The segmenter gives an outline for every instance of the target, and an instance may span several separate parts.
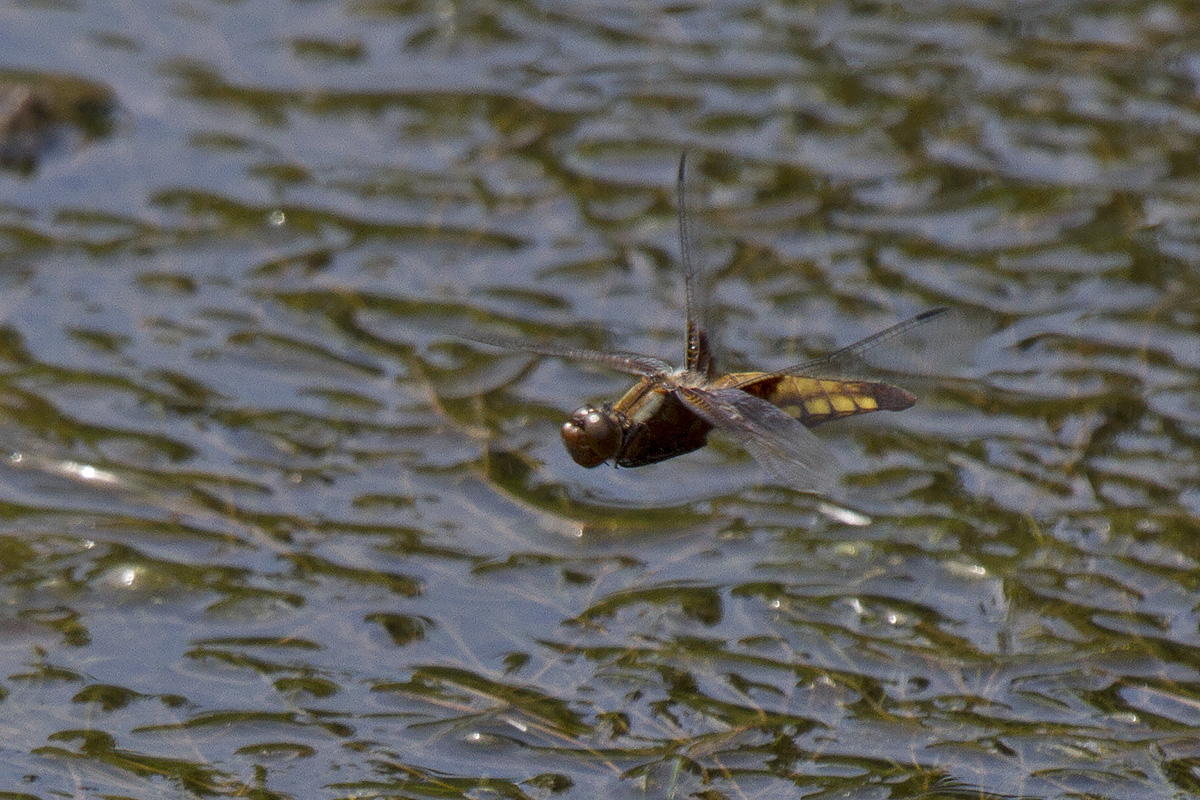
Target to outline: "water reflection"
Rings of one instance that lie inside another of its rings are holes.
[[[57,150],[69,150],[68,145],[79,145],[111,134],[115,115],[115,102],[110,90],[100,83],[54,72],[39,73],[0,69],[0,170],[10,170],[26,176],[36,173],[42,160]]]

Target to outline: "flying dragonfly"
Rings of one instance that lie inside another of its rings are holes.
[[[836,474],[836,457],[809,429],[831,420],[883,410],[900,411],[915,405],[915,395],[889,383],[836,377],[849,369],[864,366],[867,351],[903,336],[948,312],[946,307],[933,308],[820,358],[772,371],[719,373],[715,364],[697,296],[697,282],[692,259],[692,236],[686,196],[687,153],[679,161],[677,182],[680,253],[684,274],[686,319],[684,365],[678,368],[656,357],[632,352],[611,352],[501,338],[467,337],[477,342],[504,349],[598,364],[639,379],[614,403],[581,406],[560,428],[564,445],[575,462],[588,469],[610,461],[617,467],[636,467],[659,462],[702,448],[714,429],[730,436],[783,484],[806,491],[830,489]]]

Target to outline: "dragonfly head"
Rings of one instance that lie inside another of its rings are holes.
[[[609,412],[590,406],[584,406],[575,411],[561,429],[561,434],[565,447],[575,462],[586,468],[594,467],[617,455],[622,439],[621,427]]]

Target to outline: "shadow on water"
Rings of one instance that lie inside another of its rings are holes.
[[[646,6],[371,3],[101,9],[79,4],[13,6],[0,33],[0,567],[0,797],[511,798],[1145,798],[1200,794],[1200,564],[1200,316],[1200,162],[1195,158],[1195,58],[1181,34],[1200,23],[1187,3],[1061,3],[1049,12],[958,3]],[[822,354],[929,307],[952,306],[958,324],[877,354],[877,367],[919,396],[915,407],[818,428],[845,469],[838,503],[771,482],[728,438],[653,467],[581,469],[564,451],[557,430],[574,407],[619,397],[627,378],[570,361],[489,352],[455,336],[464,332],[679,357],[682,319],[672,166],[685,148],[700,166],[696,215],[724,369],[776,368]]]

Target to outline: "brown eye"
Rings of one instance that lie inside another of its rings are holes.
[[[591,468],[603,463],[617,454],[621,441],[621,431],[616,422],[606,413],[591,407],[582,407],[574,412],[569,420],[562,426],[561,433],[566,448],[574,461],[584,467]]]

